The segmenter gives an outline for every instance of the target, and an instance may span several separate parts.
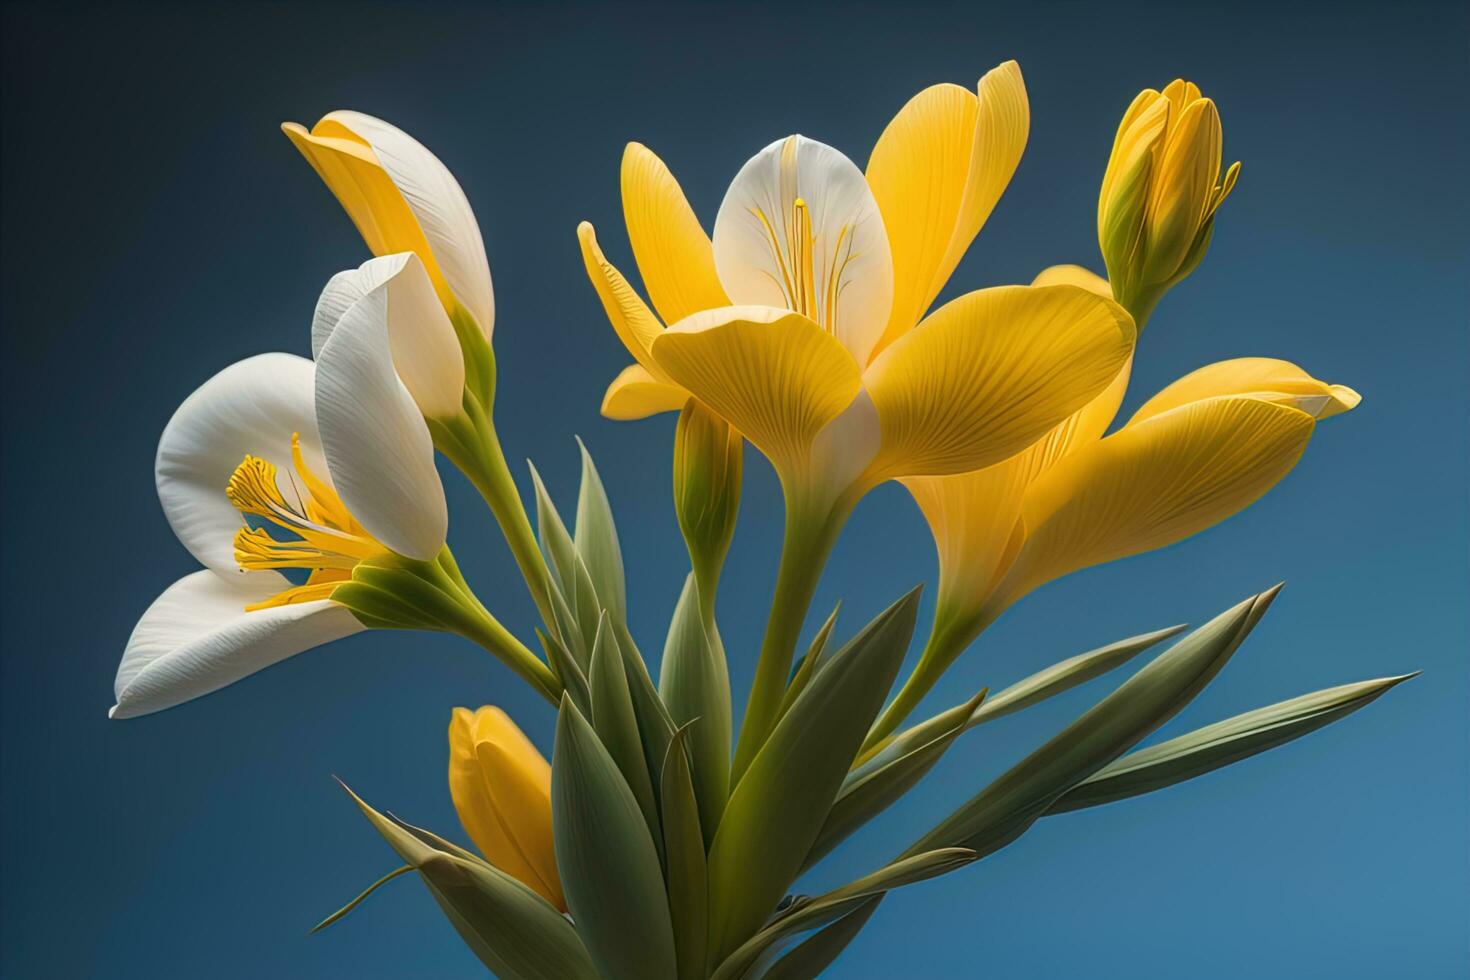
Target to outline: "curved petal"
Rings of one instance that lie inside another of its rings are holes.
[[[681,410],[690,398],[689,392],[681,387],[660,381],[639,364],[627,366],[606,389],[600,412],[607,418],[624,421],[641,419],[664,412]]]
[[[883,449],[872,473],[873,479],[961,473],[991,465],[1026,448],[1103,391],[1117,377],[1132,350],[1135,334],[1132,319],[1118,305],[1073,286],[1009,286],[976,291],[946,304],[882,353],[867,371],[863,380],[877,407],[883,430]]]
[[[435,262],[449,288],[473,317],[488,339],[492,335],[495,309],[492,282],[481,231],[462,188],[444,164],[413,137],[383,120],[358,112],[341,110],[328,113],[313,130],[317,134],[359,139],[366,144],[391,179],[421,229],[433,254],[422,257],[426,263]]]
[[[155,464],[156,488],[167,518],[177,537],[202,565],[227,576],[240,574],[234,555],[234,537],[244,520],[224,493],[232,475],[247,454],[266,459],[285,473],[292,469],[291,435],[299,432],[305,461],[318,473],[326,473],[314,406],[315,368],[310,360],[286,353],[268,353],[249,358],[225,368],[194,391],[173,415],[160,438]]]
[[[295,654],[365,629],[346,608],[326,599],[245,612],[245,606],[265,600],[291,586],[284,577],[273,571],[231,573],[226,577],[207,570],[193,573],[170,586],[144,613],[127,643],[115,681],[116,705],[110,710],[110,718],[128,718],[159,711],[212,692]]]
[[[1002,588],[1004,601],[1012,601],[1039,585],[1078,569],[1163,547],[1204,530],[1252,504],[1289,472],[1304,451],[1315,424],[1311,416],[1294,408],[1249,397],[1224,397],[1196,402],[1131,425],[1064,460],[1029,488],[1023,507],[1027,540]]]
[[[822,143],[797,135],[773,142],[744,165],[731,184],[717,216],[713,239],[716,268],[726,293],[734,303],[786,308],[802,314],[837,336],[858,364],[865,365],[887,322],[893,299],[893,268],[883,219],[863,174],[845,155]]]
[[[321,351],[316,372],[316,411],[324,452],[336,489],[346,508],[376,540],[400,555],[421,560],[432,560],[444,546],[447,529],[447,506],[434,459],[433,441],[418,407],[395,370],[389,331],[390,287],[384,283],[347,310]]]
[[[317,304],[312,329],[313,356],[317,356],[347,309],[382,285],[388,293],[388,325],[394,364],[398,375],[426,418],[451,419],[461,411],[465,373],[462,351],[453,326],[436,297],[424,266],[416,254],[408,252],[373,259],[356,269],[338,273],[329,282]]]
[[[1063,264],[1048,267],[1034,278],[1031,285],[1036,286],[1059,285],[1074,285],[1087,290],[1106,299],[1113,299],[1111,287],[1107,279],[1079,265]]]
[[[666,330],[653,345],[653,356],[667,375],[716,412],[765,453],[783,474],[790,475],[800,469],[817,434],[852,402],[861,385],[858,367],[844,347],[809,319],[788,310],[747,306],[711,310],[689,317]]]
[[[628,281],[605,257],[597,241],[593,225],[584,221],[578,225],[578,238],[587,274],[598,294],[610,323],[634,359],[656,378],[666,380],[650,353],[653,342],[663,331],[663,326]]]
[[[703,310],[730,305],[716,271],[713,247],[672,173],[652,151],[637,142],[627,144],[621,165],[621,192],[627,232],[645,289],[664,323],[672,323]]]
[[[1029,105],[1019,66],[1011,60],[993,69],[980,80],[977,94],[951,84],[935,85],[921,92],[906,104],[880,137],[868,164],[867,179],[880,208],[893,252],[896,299],[878,351],[914,326],[933,302],[995,206],[1017,167],[1029,134]]]
[[[1248,395],[1289,405],[1320,419],[1351,410],[1359,404],[1361,396],[1351,388],[1321,382],[1291,362],[1272,358],[1246,357],[1216,362],[1188,374],[1169,385],[1138,409],[1129,424],[1134,424],[1182,405],[1212,397],[1231,395]]]

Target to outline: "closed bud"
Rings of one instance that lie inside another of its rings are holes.
[[[1217,108],[1194,84],[1176,79],[1161,92],[1147,89],[1136,98],[1120,123],[1100,195],[1098,213],[1099,242],[1116,299],[1142,323],[1164,292],[1193,271],[1209,246],[1215,211],[1233,189],[1241,164],[1232,164],[1222,177],[1222,128]]]
[[[550,799],[551,770],[548,762],[508,716],[498,707],[486,706],[472,712],[464,708],[455,708],[449,729],[449,780],[451,795],[463,827],[482,854],[495,867],[522,882],[564,913],[567,908],[555,862]]]
[[[721,569],[733,536],[739,505],[742,479],[743,439],[730,425],[692,398],[682,411],[677,424],[674,449],[674,498],[677,517],[689,551],[692,565],[703,601],[711,603]]]

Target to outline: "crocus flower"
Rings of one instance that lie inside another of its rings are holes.
[[[449,784],[453,802],[466,833],[491,864],[525,884],[562,912],[567,910],[555,859],[550,798],[551,769],[548,762],[502,709],[487,705],[473,712],[464,708],[454,709],[449,729]]]

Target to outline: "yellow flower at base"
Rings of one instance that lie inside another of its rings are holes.
[[[503,710],[487,705],[474,712],[464,708],[455,708],[449,728],[449,783],[453,802],[465,831],[491,864],[525,884],[562,912],[567,910],[555,861],[550,800],[551,766]]]

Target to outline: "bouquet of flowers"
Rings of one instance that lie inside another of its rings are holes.
[[[1103,176],[1096,224],[1106,278],[1072,264],[1044,269],[1031,284],[981,288],[930,309],[1007,185],[1027,143],[1030,110],[1019,66],[1006,62],[969,88],[940,83],[915,95],[886,126],[863,171],[838,149],[797,134],[773,141],[738,169],[708,235],[667,166],[646,146],[629,144],[620,171],[627,235],[646,298],[607,258],[590,224],[576,229],[588,279],[632,361],[609,384],[601,411],[616,420],[676,411],[672,496],[690,564],[656,667],[627,626],[627,584],[613,512],[587,450],[570,526],[533,470],[535,527],[497,437],[493,288],[480,230],[459,183],[427,148],[381,119],[344,110],[284,131],[346,209],[375,258],[328,281],[312,317],[311,358],[267,353],[226,367],[186,400],[163,431],[156,466],[158,492],[172,529],[204,567],[167,588],[136,625],[117,672],[114,718],[140,716],[201,696],[302,651],[368,628],[454,632],[491,652],[543,697],[558,717],[550,763],[499,707],[454,708],[449,725],[449,789],[474,851],[354,800],[402,863],[322,925],[338,920],[388,879],[415,871],[464,941],[495,975],[516,980],[814,978],[831,964],[891,890],[960,869],[1013,842],[1040,818],[1158,790],[1287,742],[1358,710],[1406,677],[1331,687],[1138,748],[1209,683],[1263,617],[1278,589],[1250,596],[1184,637],[1180,626],[1111,643],[915,722],[912,715],[946,669],[1013,603],[1068,572],[1179,542],[1252,504],[1297,464],[1318,422],[1357,407],[1359,395],[1286,361],[1251,356],[1207,365],[1166,387],[1115,428],[1135,349],[1161,298],[1201,263],[1241,165],[1224,166],[1217,106],[1184,80],[1140,93],[1124,114]],[[871,873],[820,896],[792,894],[800,875],[914,787],[964,733],[1113,670],[1168,639],[1174,641],[1102,700]],[[803,645],[816,583],[846,520],[865,493],[891,479],[905,485],[931,526],[940,572],[934,617],[915,667],[898,681],[918,618],[915,589],[856,631],[838,628],[835,610]],[[725,650],[716,599],[739,508],[746,443],[768,459],[784,490],[785,536],[761,649]],[[533,641],[506,626],[476,597],[447,544],[448,513],[435,453],[466,474],[493,513],[542,619]],[[754,663],[754,680],[736,733],[727,656]]]

